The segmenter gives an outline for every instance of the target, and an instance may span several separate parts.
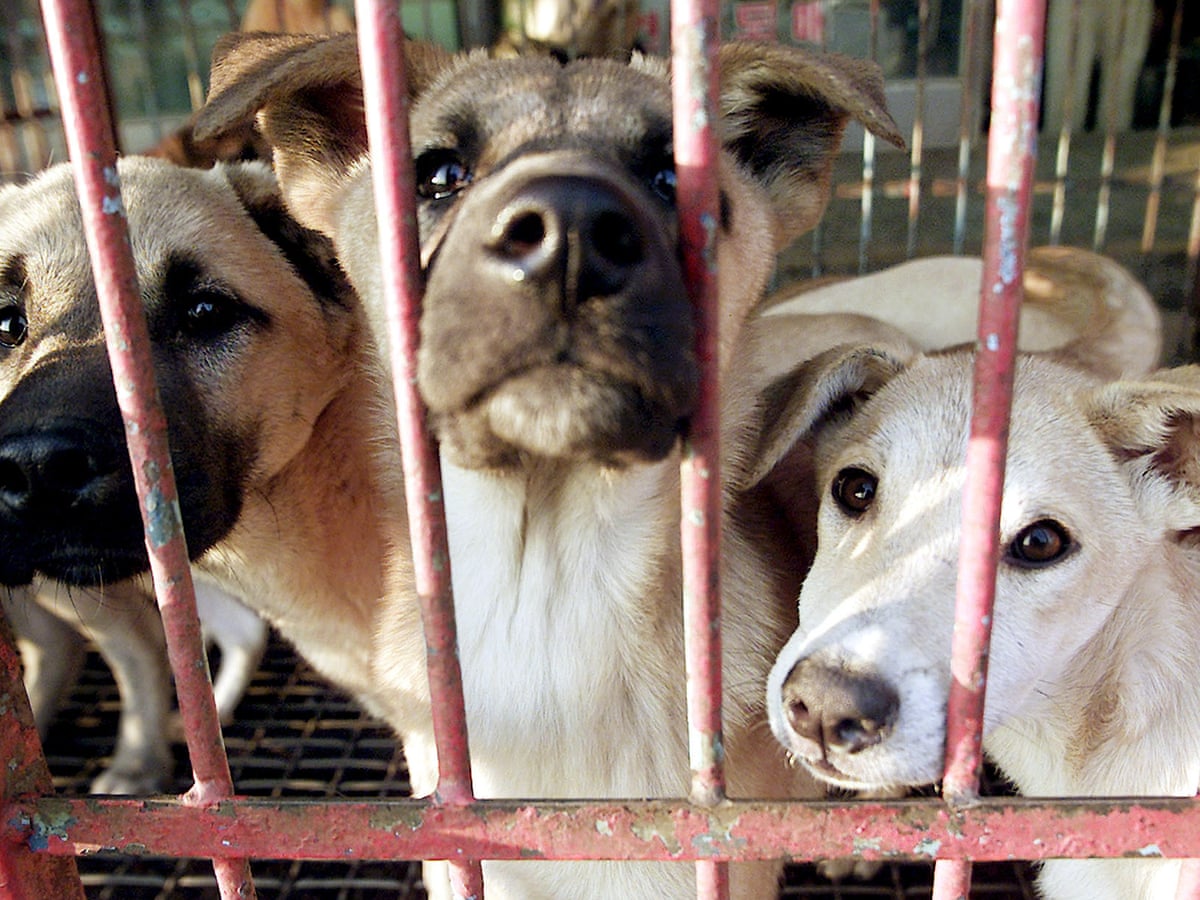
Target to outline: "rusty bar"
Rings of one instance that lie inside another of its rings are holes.
[[[686,286],[693,303],[696,354],[701,374],[699,397],[684,440],[681,468],[681,538],[690,762],[692,770],[691,798],[695,803],[712,806],[725,798],[719,579],[721,496],[719,448],[718,311],[716,236],[718,230],[717,135],[719,75],[716,0],[671,0],[673,127],[681,253]],[[697,862],[697,896],[702,900],[723,900],[729,896],[728,870],[723,863]]]
[[[1035,157],[1044,0],[1002,0],[998,7],[992,125],[989,143],[983,279],[975,375],[975,404],[967,456],[967,487],[965,492],[949,710],[945,796],[955,801],[971,801],[977,793],[981,752],[980,741],[992,599],[998,552],[997,532],[1002,491],[1018,319]]]
[[[416,389],[416,360],[420,303],[423,290],[408,125],[408,100],[399,9],[395,4],[358,0],[355,5],[380,249],[381,270],[387,313],[393,384],[403,456],[406,500],[412,537],[415,582],[422,607],[439,772],[435,801],[453,806],[471,802],[473,794],[461,669],[459,664],[448,541],[439,458],[436,446],[425,426],[424,410]],[[457,852],[451,855],[451,877],[457,897],[480,898],[484,895],[479,861],[463,861]]]
[[[702,374],[700,397],[685,439],[681,476],[682,488],[681,540],[683,552],[691,764],[693,768],[693,799],[699,803],[717,803],[724,797],[723,755],[721,731],[721,663],[719,586],[720,504],[717,362],[717,315],[716,246],[718,193],[715,179],[717,152],[715,127],[717,114],[716,4],[707,0],[676,0],[672,7],[674,138],[681,251],[696,327],[696,348]]]
[[[146,546],[165,631],[195,782],[184,799],[189,804],[207,805],[233,795],[232,781],[218,722],[198,618],[166,432],[166,422],[155,383],[150,344],[120,196],[112,124],[104,97],[104,75],[98,64],[90,4],[71,0],[47,0],[41,7],[75,177],[119,404],[123,415],[136,488],[146,529]],[[213,861],[222,898],[243,898],[255,896],[247,861],[226,856]]]
[[[1002,498],[1018,324],[1036,150],[1045,8],[1045,0],[1001,0],[997,8],[991,130],[989,138],[981,300],[974,380],[974,406],[968,445],[951,668],[952,673],[947,712],[947,741],[943,796],[954,805],[976,801],[982,762],[982,731],[992,610],[999,551],[997,535]],[[935,867],[934,898],[938,900],[964,895],[969,885],[969,870],[961,865]]]
[[[1172,104],[1176,83],[1182,28],[1183,0],[1176,0],[1175,9],[1172,20],[1168,57],[1164,78],[1163,95],[1159,111],[1156,138],[1151,167],[1150,190],[1147,202],[1140,248],[1143,254],[1150,253],[1154,245],[1157,223],[1161,202],[1161,194],[1164,177]]]
[[[0,719],[0,757],[8,762],[0,776],[0,795],[9,803],[53,794],[53,786],[22,679],[22,663],[7,620],[0,614],[0,703],[4,706]],[[0,895],[11,900],[44,900],[49,897],[67,900],[83,900],[84,893],[74,858],[58,859],[34,851],[40,848],[36,841],[15,840],[11,825],[0,841]]]
[[[203,857],[238,854],[261,858],[330,860],[341,859],[405,860],[456,855],[500,859],[610,859],[688,861],[735,861],[855,857],[893,861],[968,860],[977,862],[1053,858],[1184,858],[1200,854],[1200,804],[1192,798],[1095,798],[1070,800],[1008,797],[981,799],[971,807],[953,807],[935,798],[846,803],[730,800],[715,808],[674,801],[560,801],[486,800],[455,806],[414,799],[345,802],[236,798],[211,808],[190,807],[172,798],[42,798],[10,805],[2,811],[5,821],[24,824],[28,836],[54,855],[117,853],[133,856]]]

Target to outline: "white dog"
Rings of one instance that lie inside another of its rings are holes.
[[[1049,356],[1022,355],[1018,365],[1000,533],[1000,559],[983,747],[1026,796],[1193,795],[1200,780],[1200,685],[1193,671],[1200,645],[1200,563],[1192,536],[1200,521],[1196,428],[1200,415],[1200,370],[1189,368],[1143,376],[1155,356],[1120,351],[1120,324],[1091,344],[1096,375],[1079,368],[1088,346],[1075,345],[1072,366]],[[837,348],[815,361],[785,427],[803,438],[788,451],[813,454],[820,496],[817,555],[799,596],[799,627],[780,654],[768,682],[767,699],[773,732],[804,767],[831,783],[853,788],[923,785],[941,777],[972,364],[968,351],[926,356],[893,346]],[[1040,890],[1055,900],[1173,898],[1178,864],[1159,861],[1048,861],[1040,878]],[[1147,298],[1138,291],[1114,322],[1156,318]],[[1124,368],[1129,380],[1111,380]]]
[[[101,589],[65,585],[41,578],[32,584],[0,592],[4,612],[15,632],[24,667],[24,680],[39,733],[44,740],[63,699],[74,685],[90,637],[113,675],[121,700],[116,743],[108,766],[91,784],[92,793],[141,795],[159,792],[168,785],[174,764],[170,746],[171,677],[161,619],[151,592],[137,579],[118,582]],[[196,603],[206,643],[220,649],[220,664],[212,686],[220,721],[228,725],[265,652],[268,635],[266,623],[232,595],[195,572]]]

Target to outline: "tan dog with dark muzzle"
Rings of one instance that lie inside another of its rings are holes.
[[[686,795],[688,785],[679,560],[678,439],[694,410],[698,390],[691,310],[677,259],[669,77],[662,61],[491,59],[480,53],[452,57],[425,45],[410,45],[407,53],[420,228],[427,283],[422,314],[418,385],[441,443],[460,646],[476,790],[481,797],[662,797]],[[900,140],[884,107],[878,72],[868,63],[776,47],[731,44],[722,49],[720,215],[712,224],[719,270],[726,475],[746,465],[755,447],[761,369],[739,332],[764,292],[778,250],[817,221],[828,197],[830,169],[846,121],[853,116],[887,139]],[[211,98],[198,123],[207,133],[234,126],[257,113],[290,207],[304,223],[330,235],[383,340],[383,300],[355,39],[240,36],[218,47]],[[731,794],[766,798],[813,792],[768,739],[759,685],[790,624],[789,592],[798,587],[793,535],[770,505],[749,497],[729,497],[724,559],[725,712]],[[403,736],[416,792],[428,793],[436,784],[420,622],[402,558],[375,652],[388,718]],[[694,897],[693,867],[684,863],[484,863],[487,896],[513,900]],[[734,866],[734,897],[772,896],[778,866]],[[446,884],[430,879],[431,892],[443,897]]]
[[[376,436],[391,433],[383,380],[360,307],[323,237],[300,227],[286,214],[272,173],[260,163],[191,171],[149,159],[127,158],[119,169],[157,377],[168,419],[173,460],[190,554],[210,577],[272,622],[315,668],[371,706],[374,682],[368,649],[382,592],[383,533],[404,537],[406,525],[376,464],[396,445]],[[65,164],[0,194],[0,585],[20,586],[50,578],[66,586],[106,586],[146,571],[145,543],[70,170]]]

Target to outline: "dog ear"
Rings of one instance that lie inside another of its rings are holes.
[[[1193,533],[1200,528],[1200,365],[1159,371],[1143,381],[1114,382],[1097,389],[1086,401],[1085,412],[1091,425],[1126,471],[1138,497],[1163,518],[1166,527],[1180,533]]]
[[[218,164],[214,170],[215,174],[225,178],[256,225],[281,251],[293,270],[308,286],[324,308],[343,310],[355,305],[355,294],[338,261],[332,241],[323,234],[305,227],[292,216],[286,206],[278,183],[269,166],[259,162],[240,164]]]
[[[853,117],[873,133],[899,147],[906,145],[886,107],[881,70],[872,61],[778,45],[733,41],[720,47],[721,142],[765,188],[772,200],[778,220],[777,244],[780,248],[817,224],[829,199],[832,168],[847,120]]]
[[[258,113],[261,132],[274,151],[274,161],[282,184],[287,186],[289,206],[307,226],[330,234],[333,228],[333,204],[338,185],[368,149],[356,34],[350,32],[327,37],[305,34],[231,33],[220,39],[214,49],[210,94],[206,106],[198,113],[194,133],[198,139],[208,139],[243,123]],[[416,97],[453,57],[436,45],[408,40],[404,46],[409,97]]]
[[[799,444],[804,442],[824,426],[843,419],[909,364],[916,354],[910,348],[898,345],[836,346],[804,362],[788,374],[774,381],[761,395],[758,416],[759,428],[756,442],[751,436],[752,451],[741,474],[732,476],[731,487],[735,490],[746,490],[761,482]]]

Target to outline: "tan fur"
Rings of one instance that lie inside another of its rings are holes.
[[[368,652],[382,586],[383,534],[405,541],[407,526],[376,467],[389,454],[388,399],[358,302],[333,264],[324,238],[301,229],[284,214],[272,174],[262,163],[192,171],[137,157],[121,160],[120,172],[132,243],[155,346],[156,371],[168,416],[189,546],[204,573],[266,617],[320,672],[371,706],[375,687]],[[43,428],[60,428],[51,416],[24,424],[39,395],[66,421],[88,422],[89,440],[123,443],[69,168],[62,165],[22,187],[0,192],[0,304],[17,297],[29,321],[28,337],[0,358],[0,446],[7,461]],[[44,556],[35,527],[0,509],[4,549],[0,554],[0,581],[19,585],[33,573],[71,584],[106,584],[145,567],[141,528],[129,515],[132,496],[105,492],[113,505],[81,505],[56,525],[73,557]],[[183,334],[192,305],[254,309],[235,318],[232,332]],[[93,517],[106,523],[94,533],[82,531]],[[82,376],[95,397],[70,386]],[[129,467],[114,458],[113,481]]]
[[[1200,521],[1200,498],[1193,480],[1200,377],[1194,367],[1151,374],[1127,370],[1124,380],[1110,380],[1137,355],[1158,318],[1136,296],[1125,311],[1114,304],[1098,335],[1088,329],[1063,352],[1019,357],[999,540],[1000,556],[983,749],[1030,796],[1192,795],[1200,778],[1200,718],[1193,662],[1200,649],[1196,587],[1200,566],[1189,533]],[[972,362],[969,352],[928,355],[893,348],[843,348],[824,355],[798,381],[794,412],[781,428],[799,437],[793,451],[814,457],[819,495],[818,551],[798,599],[799,627],[781,652],[767,684],[773,732],[794,756],[823,779],[849,787],[872,788],[928,784],[941,774]],[[1051,900],[1173,898],[1177,863],[1109,860],[1046,862],[1038,882]],[[865,473],[872,491],[847,495],[846,483],[860,484]],[[1086,359],[1098,376],[1078,367]]]
[[[458,629],[476,791],[481,797],[680,796],[688,785],[680,607],[678,459],[669,422],[691,413],[695,364],[676,262],[674,214],[647,188],[658,167],[669,165],[669,88],[666,67],[655,59],[558,64],[545,59],[489,60],[479,54],[453,57],[410,43],[407,58],[418,181],[428,169],[457,179],[450,201],[421,201],[422,254],[427,263],[418,382],[441,441]],[[829,166],[848,115],[890,140],[900,140],[882,104],[877,72],[866,64],[775,48],[729,46],[722,50],[722,155],[718,176],[728,215],[715,229],[722,294],[720,360],[726,383],[723,424],[726,477],[738,482],[762,427],[755,399],[768,380],[741,326],[761,297],[777,250],[817,220],[827,199]],[[382,296],[357,61],[352,40],[228,39],[219,49],[202,130],[216,132],[257,113],[291,207],[308,224],[330,235],[382,338]],[[812,790],[766,741],[759,689],[771,651],[786,630],[787,592],[796,586],[789,522],[751,495],[728,498],[724,562],[726,707],[731,791],[742,796],[795,796]],[[385,714],[404,739],[415,791],[428,793],[437,783],[419,624],[406,571],[394,576],[377,646],[376,674],[393,704]],[[695,889],[688,864],[599,863],[484,863],[488,896],[515,898],[689,897]],[[639,248],[629,254],[584,230],[583,245],[620,269],[621,286],[575,298],[588,284],[543,282],[537,257],[576,216],[542,200],[572,189],[573,179],[588,186],[578,208],[605,201],[621,222],[602,233],[634,233]],[[669,338],[631,363],[615,343],[642,339],[623,311],[626,292]],[[735,897],[770,896],[776,866],[734,867]],[[537,210],[539,237],[505,237],[527,208]],[[797,95],[806,98],[794,120],[773,120],[763,112]],[[494,258],[524,268],[504,286],[490,278]],[[627,418],[630,392],[641,395],[650,411]],[[429,869],[431,894],[446,894]],[[545,351],[561,334],[565,353]]]

